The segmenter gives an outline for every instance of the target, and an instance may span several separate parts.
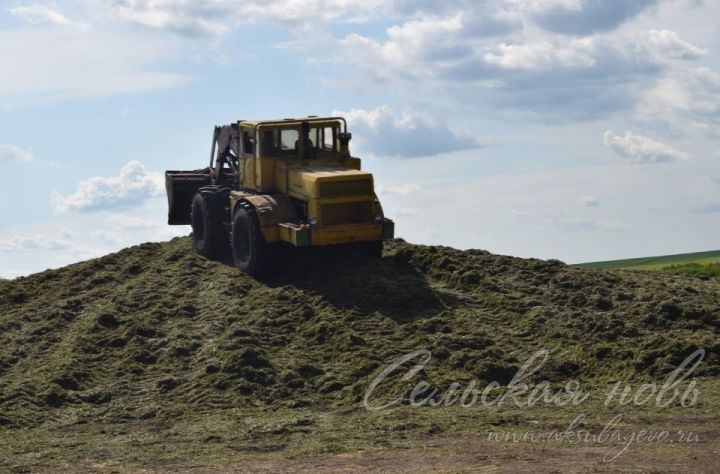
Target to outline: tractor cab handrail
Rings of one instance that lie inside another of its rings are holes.
[[[305,122],[310,123],[325,122],[335,120],[343,122],[343,133],[347,133],[347,122],[345,118],[341,117],[307,117],[309,118],[297,119],[290,119],[267,121],[260,122],[256,123],[254,127],[255,131],[258,131],[260,127],[269,126],[287,125],[293,123],[301,123]]]

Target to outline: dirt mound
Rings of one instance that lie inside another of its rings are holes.
[[[398,241],[387,244],[384,259],[376,261],[334,251],[308,250],[289,256],[283,273],[259,282],[228,265],[206,260],[193,252],[188,237],[164,243],[139,245],[99,259],[0,283],[0,426],[30,426],[49,421],[165,419],[247,404],[295,406],[357,406],[372,379],[395,357],[420,349],[429,349],[434,357],[425,375],[436,384],[475,379],[506,382],[535,349],[550,349],[550,361],[537,376],[558,381],[573,377],[604,382],[624,376],[649,377],[665,374],[699,346],[708,352],[698,375],[720,374],[720,285],[717,281],[660,273],[577,269],[556,261],[527,260],[493,255],[483,251],[417,246]]]

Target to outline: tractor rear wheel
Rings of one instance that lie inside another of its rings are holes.
[[[236,266],[245,272],[253,276],[261,275],[268,272],[270,265],[270,256],[269,247],[262,234],[257,216],[252,208],[248,207],[239,207],[236,211],[233,218],[231,232],[231,243],[234,262]]]
[[[228,194],[223,190],[210,190],[202,190],[195,195],[192,202],[191,215],[191,223],[193,234],[193,247],[202,255],[211,259],[221,258],[227,250],[228,244],[227,233],[224,225],[225,203]]]

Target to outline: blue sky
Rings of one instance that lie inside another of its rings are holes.
[[[440,2],[425,0],[244,0],[84,0],[29,2],[3,0],[0,4],[0,161],[3,177],[0,235],[0,277],[13,277],[97,256],[137,243],[187,234],[190,228],[167,226],[162,171],[203,167],[208,158],[212,126],[236,120],[341,113],[348,117],[353,135],[352,150],[373,173],[387,214],[397,219],[397,233],[411,242],[473,248],[526,257],[557,258],[572,262],[720,249],[720,4],[694,0],[495,0]]]

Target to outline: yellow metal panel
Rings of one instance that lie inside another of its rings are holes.
[[[243,182],[244,186],[250,189],[256,189],[255,183],[256,181],[256,159],[253,157],[246,157],[244,160],[244,171]]]
[[[310,199],[308,202],[308,219],[317,219],[320,223],[321,215],[321,209],[324,204],[336,204],[374,201],[374,196],[343,196],[343,197],[319,199]]]
[[[343,166],[350,169],[361,170],[361,160],[360,158],[350,157],[351,158],[346,158],[342,160],[342,166]]]
[[[312,245],[322,246],[327,245],[356,242],[382,240],[383,238],[383,228],[382,223],[371,223],[369,224],[354,224],[331,226],[324,226],[316,227],[311,230],[311,241]]]
[[[319,183],[329,181],[353,181],[361,179],[366,179],[372,181],[372,174],[358,170],[338,167],[322,166],[305,166],[307,167],[289,170],[289,191],[297,194],[315,198],[318,197]]]
[[[279,241],[281,240],[280,233],[280,228],[277,226],[272,226],[268,227],[261,227],[261,232],[266,242],[270,243]]]
[[[267,193],[272,192],[276,189],[275,184],[275,171],[276,159],[261,158],[256,160],[256,173],[255,180],[256,188],[258,191]]]
[[[300,196],[309,196],[311,191],[310,189],[307,189],[307,185],[303,178],[303,174],[298,170],[293,169],[288,171],[288,192],[291,192]]]
[[[322,246],[367,241],[375,241],[383,239],[383,224],[375,222],[366,224],[355,224],[328,226],[321,226],[310,228],[310,245],[317,246]],[[297,233],[302,231],[298,226],[280,224],[282,225],[277,226],[279,239],[296,246],[298,245]]]
[[[275,188],[277,192],[282,193],[287,193],[288,189],[288,163],[283,160],[277,160],[275,167]]]

